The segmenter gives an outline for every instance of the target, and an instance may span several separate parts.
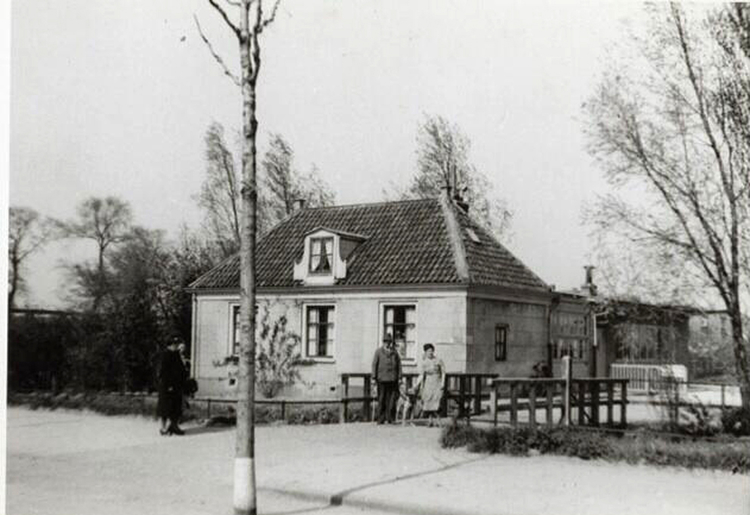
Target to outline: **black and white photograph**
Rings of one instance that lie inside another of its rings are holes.
[[[7,295],[0,296],[0,512],[10,515],[750,515],[750,3],[426,0],[64,0],[10,0],[2,9],[3,144],[0,230],[7,231]]]

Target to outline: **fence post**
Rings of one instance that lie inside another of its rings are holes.
[[[446,374],[445,378],[445,382],[443,386],[443,395],[441,396],[440,409],[440,417],[447,417],[451,383],[453,378],[452,374]]]
[[[591,422],[595,427],[599,426],[599,419],[600,395],[599,382],[595,379],[591,384],[591,403],[592,401],[591,410]]]
[[[363,389],[363,396],[365,399],[363,402],[364,419],[368,422],[372,420],[372,408],[371,404],[372,390],[372,383],[370,374],[365,374],[363,380],[364,380]]]
[[[621,381],[621,408],[620,423],[623,428],[628,426],[627,425],[626,409],[627,403],[627,388],[628,380],[626,379]]]
[[[211,420],[210,419],[211,417],[211,402],[210,397],[207,401],[207,419]]]
[[[475,392],[474,393],[474,415],[480,415],[482,410],[481,408],[482,386],[482,377],[477,375],[474,379]]]
[[[607,386],[607,425],[612,427],[613,423],[613,410],[614,388],[614,383],[608,381]]]
[[[721,386],[721,406],[722,412],[724,411],[726,407],[725,402],[725,386],[723,383]]]
[[[532,429],[536,429],[536,385],[532,383],[529,389],[529,395],[528,399],[529,403],[529,422],[532,428]]]
[[[286,400],[282,400],[281,403],[281,420],[284,421],[286,420]]]
[[[579,380],[577,382],[577,397],[578,411],[578,425],[582,426],[585,425],[585,412],[586,382]]]
[[[349,391],[349,380],[348,375],[342,374],[341,379],[341,403],[340,408],[339,423],[346,423],[347,417],[347,403]]]
[[[517,426],[517,382],[510,382],[510,421],[512,426]]]
[[[556,384],[553,382],[546,382],[546,423],[550,428],[553,424],[554,395],[556,387]]]
[[[498,420],[497,397],[498,397],[497,393],[498,385],[493,381],[490,391],[490,411],[492,418],[493,422],[493,426],[496,427]]]
[[[675,391],[674,401],[674,420],[675,428],[679,427],[680,398],[680,385],[679,381],[675,378],[673,382]]]
[[[565,356],[562,358],[563,376],[565,380],[564,387],[563,398],[564,424],[566,427],[570,426],[571,420],[571,391],[572,369],[572,364],[569,356]]]
[[[468,417],[468,411],[466,405],[466,385],[468,377],[462,374],[459,378],[459,405],[458,416],[459,418]]]

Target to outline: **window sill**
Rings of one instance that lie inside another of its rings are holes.
[[[335,363],[335,358],[331,357],[321,357],[307,356],[309,357],[302,358],[306,361],[314,363],[326,363],[331,364]]]

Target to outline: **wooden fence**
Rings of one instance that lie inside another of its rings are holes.
[[[482,401],[489,400],[491,380],[497,377],[497,374],[447,373],[440,411],[442,417],[454,413],[461,418],[482,413]],[[341,375],[341,410],[340,421],[347,421],[349,406],[354,403],[362,403],[362,418],[367,421],[373,420],[373,411],[377,398],[373,394],[371,374],[367,373],[349,373]],[[401,374],[408,390],[413,387],[418,377],[416,373]],[[356,389],[357,393],[352,392]]]
[[[619,416],[618,425],[624,428],[627,424],[627,379],[589,378],[554,379],[550,378],[501,378],[493,380],[490,392],[490,410],[491,422],[496,426],[499,422],[499,412],[509,412],[509,421],[512,426],[519,425],[519,414],[527,412],[527,423],[533,427],[537,425],[538,410],[544,410],[544,424],[551,426],[558,424],[571,424],[600,426],[601,407],[606,407],[606,425],[615,426],[615,407],[619,407]],[[559,412],[559,421],[555,422],[555,410]],[[572,416],[575,409],[577,417]]]

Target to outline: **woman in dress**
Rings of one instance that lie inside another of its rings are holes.
[[[171,434],[180,435],[185,434],[179,426],[179,421],[182,414],[183,400],[183,390],[187,377],[185,366],[178,350],[180,342],[176,337],[163,352],[159,369],[159,383],[157,413],[161,422],[160,434],[165,435]]]
[[[430,426],[437,423],[437,415],[440,408],[441,401],[445,380],[445,367],[442,361],[435,356],[435,348],[433,344],[428,343],[423,346],[424,354],[423,358],[420,364],[420,373],[417,385],[420,390],[420,397],[422,405],[422,411],[424,415],[428,416]]]

